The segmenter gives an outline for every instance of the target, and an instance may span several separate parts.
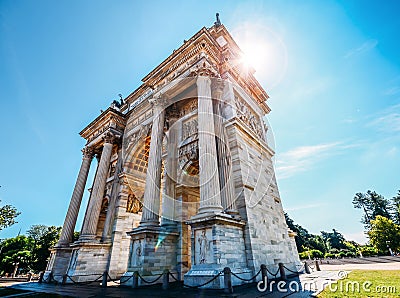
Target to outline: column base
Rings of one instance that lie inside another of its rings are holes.
[[[77,242],[79,243],[82,242],[98,242],[97,237],[96,235],[89,235],[81,234]]]

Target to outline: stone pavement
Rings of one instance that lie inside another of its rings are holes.
[[[370,264],[372,263],[366,264],[325,264],[319,265],[322,271],[323,270],[334,270],[338,271],[343,270],[400,270],[400,262],[394,262],[390,263],[376,263]]]
[[[308,274],[303,274],[298,277],[293,277],[284,282],[279,283],[279,280],[270,281],[268,288],[263,292],[258,291],[256,283],[234,287],[234,294],[226,294],[221,290],[188,289],[178,285],[171,284],[170,289],[166,291],[161,289],[160,285],[135,289],[112,286],[104,289],[99,286],[67,285],[40,284],[36,282],[22,283],[14,284],[12,288],[24,290],[31,292],[37,292],[58,294],[64,297],[144,297],[148,298],[153,297],[165,297],[169,298],[182,297],[188,298],[207,297],[233,297],[248,298],[259,297],[278,298],[290,296],[291,297],[307,297],[314,296],[325,286],[330,282],[338,279],[338,275],[336,271],[321,271]]]

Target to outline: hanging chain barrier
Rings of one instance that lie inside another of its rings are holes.
[[[158,276],[157,278],[152,281],[149,281],[143,278],[144,277],[140,275],[140,274],[139,272],[138,276],[143,282],[147,284],[151,284],[157,282],[163,275],[163,273],[154,275],[151,276]]]
[[[70,280],[73,284],[86,285],[91,284],[97,282],[98,282],[103,278],[103,274],[99,275],[100,274],[96,274],[78,275],[71,276],[67,274],[66,273],[65,277]],[[89,276],[94,276],[92,275],[97,275],[98,277],[93,280],[83,281],[77,281],[73,279],[73,278]],[[66,281],[65,279],[65,281],[64,284]]]
[[[61,284],[65,284],[69,281],[77,285],[86,285],[94,283],[101,283],[104,288],[108,285],[102,283],[113,282],[121,286],[129,281],[129,280],[134,279],[134,283],[139,279],[145,284],[151,285],[156,283],[164,276],[165,281],[162,282],[168,284],[168,277],[170,277],[176,282],[183,283],[178,274],[176,278],[173,273],[166,269],[163,273],[151,275],[156,278],[149,280],[143,276],[136,270],[131,276],[122,276],[118,278],[112,278],[106,270],[102,275],[100,273],[75,275],[71,276],[67,274],[61,275],[55,275],[51,272],[46,279],[42,278],[42,282],[49,283],[53,282],[57,284],[61,282],[55,279],[55,276],[61,276],[62,280]],[[249,278],[244,278],[239,276],[248,272],[241,272],[235,273],[229,270],[229,280],[231,279],[230,275],[231,275],[240,280],[246,282],[255,282],[257,277],[260,275],[264,276],[268,273],[275,278],[282,276],[282,272],[279,267],[276,272],[271,272],[266,265],[261,265],[259,271]],[[295,265],[298,270],[293,270],[282,264],[279,266],[291,273],[298,275],[305,272],[310,273],[310,268],[313,272],[317,268],[308,264],[306,261],[301,265]],[[196,289],[203,287],[213,282],[219,277],[223,275],[226,280],[228,275],[224,274],[224,271],[220,271],[214,276],[212,276],[210,280],[199,285],[190,285],[184,284],[181,286]],[[87,277],[94,276],[94,280],[78,281],[76,279],[80,277]]]
[[[262,270],[260,266],[260,270],[252,277],[248,279],[241,278],[238,274],[245,274],[243,273],[237,273],[231,272],[231,274],[240,280],[247,282],[254,281],[255,278],[260,274]]]

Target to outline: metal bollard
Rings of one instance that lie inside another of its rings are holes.
[[[32,278],[32,274],[30,271],[27,275],[27,281],[30,282]]]
[[[133,281],[132,288],[138,288],[138,286],[139,272],[137,271],[135,271],[133,275]]]
[[[39,278],[38,283],[42,283],[43,281],[44,273],[42,270],[39,274]]]
[[[67,274],[64,274],[62,278],[62,285],[65,285],[67,281]]]
[[[105,288],[107,287],[108,276],[108,272],[106,271],[104,271],[102,277],[102,287]]]
[[[287,280],[286,275],[286,274],[285,270],[284,265],[283,263],[279,263],[278,266],[279,266],[280,278],[280,279],[284,281]]]
[[[229,267],[225,267],[223,271],[224,275],[224,292],[227,293],[233,293],[233,290],[231,278],[231,271]]]
[[[316,271],[321,271],[318,261],[318,260],[315,261]]]
[[[264,282],[266,280],[267,276],[267,268],[265,264],[261,264],[261,273],[262,281]]]
[[[307,262],[304,262],[305,272],[308,274],[312,273],[310,271],[310,269],[308,265]]]
[[[167,269],[166,268],[163,272],[163,279],[162,288],[163,290],[167,290],[169,287],[169,270]]]

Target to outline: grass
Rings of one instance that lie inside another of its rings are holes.
[[[330,286],[326,287],[324,291],[317,296],[321,298],[336,297],[400,297],[400,270],[381,270],[377,271],[369,270],[352,270],[347,277],[334,283]]]

